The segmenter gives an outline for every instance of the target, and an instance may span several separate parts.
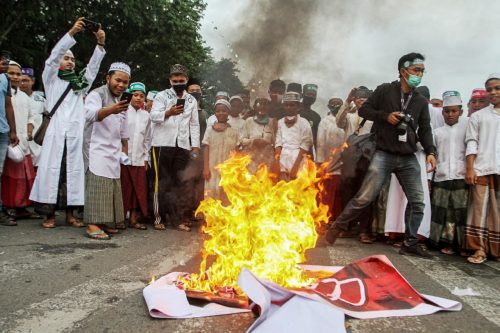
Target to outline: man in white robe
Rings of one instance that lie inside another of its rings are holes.
[[[71,89],[52,117],[45,136],[39,163],[38,171],[30,197],[32,201],[39,203],[36,207],[38,213],[48,216],[42,226],[46,228],[52,228],[56,227],[55,216],[55,208],[66,208],[66,222],[74,226],[82,227],[83,223],[75,218],[73,214],[73,208],[84,205],[84,183],[83,142],[83,132],[85,120],[83,97],[91,86],[98,72],[100,64],[105,54],[104,48],[105,34],[102,29],[95,33],[97,45],[91,58],[85,70],[78,75],[74,71],[75,61],[70,48],[77,43],[73,35],[85,29],[85,24],[80,17],[68,32],[55,46],[46,62],[42,77],[45,89],[47,101],[47,108],[50,112],[70,83]]]

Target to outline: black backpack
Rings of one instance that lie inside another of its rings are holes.
[[[367,121],[365,118],[360,124],[357,130],[353,134],[349,136],[346,142],[347,146],[342,152],[341,157],[342,164],[341,169],[341,179],[343,180],[352,178],[363,177],[366,173],[376,149],[376,134],[374,133],[359,135],[359,131]]]

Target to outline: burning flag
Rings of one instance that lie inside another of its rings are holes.
[[[204,213],[206,224],[202,231],[210,237],[204,243],[199,273],[180,278],[178,284],[182,289],[222,294],[243,294],[236,281],[244,266],[260,278],[271,280],[284,287],[295,288],[313,284],[315,280],[305,275],[297,265],[306,261],[305,254],[307,250],[315,247],[318,235],[315,228],[320,224],[328,221],[328,207],[317,202],[318,189],[316,185],[319,181],[314,162],[306,160],[303,168],[294,181],[273,183],[267,168],[261,166],[254,176],[246,169],[251,160],[249,156],[234,155],[218,167],[221,177],[221,184],[230,203],[225,207],[221,201],[208,198],[202,201],[196,213]]]

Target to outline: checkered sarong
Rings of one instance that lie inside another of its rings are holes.
[[[469,188],[464,180],[448,180],[450,181],[434,182],[432,188],[431,209],[432,207],[431,225],[430,240],[436,245],[441,242],[452,245],[456,242],[462,250],[465,245],[465,228],[467,217],[467,207],[469,192]]]
[[[100,224],[119,223],[124,221],[124,211],[120,179],[114,179],[98,176],[88,170],[85,179],[86,183],[85,192],[85,200],[84,219],[87,224]]]

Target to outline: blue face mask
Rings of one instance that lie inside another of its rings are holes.
[[[408,73],[408,71],[407,70],[408,76],[409,74],[408,79],[405,79],[407,83],[411,88],[415,88],[419,86],[421,82],[422,78],[419,76]]]

